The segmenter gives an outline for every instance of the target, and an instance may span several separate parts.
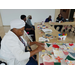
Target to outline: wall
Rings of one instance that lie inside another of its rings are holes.
[[[3,26],[2,22],[2,18],[0,13],[0,26]]]
[[[52,17],[53,22],[54,21],[55,13],[55,9],[0,9],[1,14],[2,18],[3,25],[10,25],[10,22],[15,19],[20,18],[20,15],[25,14],[26,16],[31,15],[32,15],[32,19],[33,17],[32,22],[34,24],[36,22],[46,21],[45,20],[50,14]]]
[[[55,16],[54,21],[56,21],[56,19],[59,13],[60,13],[60,9],[55,9]]]
[[[0,9],[2,18],[3,25],[10,25],[10,22],[15,19],[20,18],[20,15],[25,14],[26,16],[31,15],[32,15],[32,19],[33,17],[32,22],[34,24],[36,22],[46,21],[45,20],[50,14],[52,17],[52,21],[54,22],[55,13],[55,9]]]

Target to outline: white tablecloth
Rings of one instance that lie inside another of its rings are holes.
[[[69,46],[69,45],[70,44],[66,43],[67,47],[70,47],[70,49],[66,51],[70,52],[75,53],[75,50],[72,48],[75,48],[75,42],[73,46]],[[63,60],[61,60],[61,65],[67,65],[65,61],[65,58],[69,55],[74,58],[75,58],[75,57],[74,57],[69,53],[68,55],[64,55],[63,58]],[[41,62],[42,63],[43,63],[43,59],[41,58],[41,54],[49,53],[48,54],[50,53],[46,52],[48,51],[42,52],[43,51],[39,52],[39,66]],[[59,61],[55,59],[57,63]],[[52,49],[51,52],[53,51]],[[54,57],[56,58],[55,55]],[[50,44],[51,44],[51,43],[50,42]]]

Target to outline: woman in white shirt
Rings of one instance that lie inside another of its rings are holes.
[[[25,49],[27,45],[27,42],[23,39],[22,35],[24,34],[25,22],[22,20],[15,20],[11,22],[10,26],[11,30],[9,30],[7,34],[6,34],[2,40],[1,44],[0,57],[1,58],[6,61],[8,65],[23,65],[28,63],[30,57],[31,57],[35,54],[44,49],[45,49],[44,46],[44,44],[42,43],[35,42],[31,42],[30,45],[37,44],[38,46],[36,49],[30,52],[25,52]]]

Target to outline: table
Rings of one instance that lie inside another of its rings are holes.
[[[74,25],[75,27],[75,22],[61,22],[63,23],[55,22],[46,22],[43,24],[54,25]],[[36,24],[40,24],[40,22],[36,22],[38,23],[34,23]]]
[[[60,32],[59,32],[49,25],[58,25],[59,23],[51,24],[53,23],[49,24],[49,21],[48,23],[44,23],[44,25],[49,26],[47,27],[53,31],[52,34],[52,35],[56,36],[56,39],[52,39],[48,42],[46,43],[54,43],[52,42],[61,43],[71,43],[72,41],[72,39],[70,39],[67,37],[65,41],[57,41],[58,35]],[[40,37],[46,33],[39,34],[41,33],[38,33],[42,31],[41,30],[37,28],[37,25],[43,26],[39,24],[41,23],[35,23],[35,37],[37,42],[39,42],[39,37]],[[60,25],[65,24],[65,25],[72,24],[73,24],[74,26],[75,22],[67,22],[63,23],[62,24],[60,23]],[[39,63],[39,54],[37,53],[38,65]]]
[[[51,43],[55,42],[62,43],[60,42],[64,43],[68,43],[72,42],[72,39],[70,39],[67,37],[65,41],[60,41],[56,40],[58,39],[58,34],[61,32],[59,32],[52,27],[47,24],[45,24],[48,28],[49,29],[53,30],[52,31],[51,35],[56,36],[56,38],[54,39],[48,39],[51,40],[47,43]],[[41,30],[37,28],[38,23],[37,25],[36,23],[35,28],[35,37],[37,42],[39,42],[39,37],[43,36],[44,34],[45,36],[45,33],[41,33],[40,35]],[[42,26],[41,24],[40,27]]]

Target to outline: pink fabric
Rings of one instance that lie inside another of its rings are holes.
[[[64,51],[62,52],[66,55],[70,54],[66,51],[67,52]]]
[[[29,32],[26,33],[29,34]]]
[[[54,65],[54,62],[44,62],[44,65]]]
[[[50,57],[48,56],[44,56],[44,58],[45,60],[50,61]]]

